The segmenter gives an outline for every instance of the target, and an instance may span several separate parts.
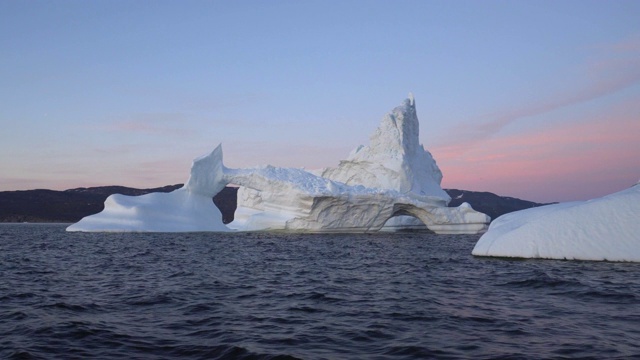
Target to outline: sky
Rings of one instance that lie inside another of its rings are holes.
[[[146,188],[186,182],[192,160],[222,143],[226,167],[272,166],[316,168],[336,166],[356,146],[365,144],[384,116],[413,92],[420,121],[420,141],[432,153],[444,175],[442,187],[494,193],[539,202],[586,200],[628,188],[640,179],[640,1],[532,1],[456,1],[360,0],[244,1],[0,0],[0,191],[43,188],[56,190],[106,185]]]

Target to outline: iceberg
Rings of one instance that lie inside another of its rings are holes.
[[[584,201],[555,204],[513,212],[499,217],[492,222],[488,230],[479,240],[471,253],[478,256],[583,260],[640,262],[640,222],[637,217],[640,212],[640,182],[630,188],[600,198]]]
[[[473,234],[486,231],[490,219],[486,214],[476,211],[467,202],[455,208],[447,207],[450,198],[440,186],[442,174],[431,155],[419,142],[419,126],[413,95],[383,118],[379,127],[371,137],[369,146],[360,146],[336,167],[313,172],[300,169],[267,166],[239,169],[224,167],[221,144],[210,154],[194,160],[189,180],[183,187],[170,193],[153,193],[137,197],[112,195],[105,202],[105,208],[101,213],[89,216],[68,227],[67,231],[251,231],[278,230],[308,232],[371,232],[380,230],[391,220],[399,218],[403,221],[390,222],[399,227],[420,224],[437,233],[446,234],[458,233]],[[228,184],[238,185],[238,206],[234,216],[235,220],[227,226],[222,223],[222,216],[211,199]]]

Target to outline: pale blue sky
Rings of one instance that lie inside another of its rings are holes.
[[[244,167],[263,164],[315,168],[335,165],[359,144],[365,144],[382,117],[413,91],[421,124],[421,141],[433,154],[444,173],[443,186],[487,191],[539,201],[578,200],[603,195],[635,183],[640,176],[640,14],[640,1],[79,1],[0,1],[0,191],[39,188],[65,189],[74,187],[117,184],[138,187],[152,187],[186,181],[191,160],[223,142],[227,167]],[[558,171],[535,169],[551,162]]]

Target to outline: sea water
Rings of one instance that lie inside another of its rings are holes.
[[[66,233],[64,225],[0,225],[0,358],[33,359],[357,359],[608,358],[640,358],[640,263],[627,263],[475,258],[470,253],[479,235],[436,235],[422,232],[376,234],[192,233]]]

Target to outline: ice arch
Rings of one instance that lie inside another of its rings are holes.
[[[353,186],[331,180],[300,169],[280,168],[269,166],[251,169],[228,169],[221,165],[225,172],[224,178],[227,182],[240,185],[238,203],[251,204],[251,207],[239,207],[229,228],[248,231],[265,230],[283,230],[321,232],[370,232],[379,231],[389,219],[399,215],[409,215],[419,219],[431,230],[437,233],[475,233],[484,231],[490,219],[485,214],[475,211],[467,203],[455,208],[445,207],[441,198],[427,196],[417,197],[401,193],[395,190],[364,187],[360,185]]]

